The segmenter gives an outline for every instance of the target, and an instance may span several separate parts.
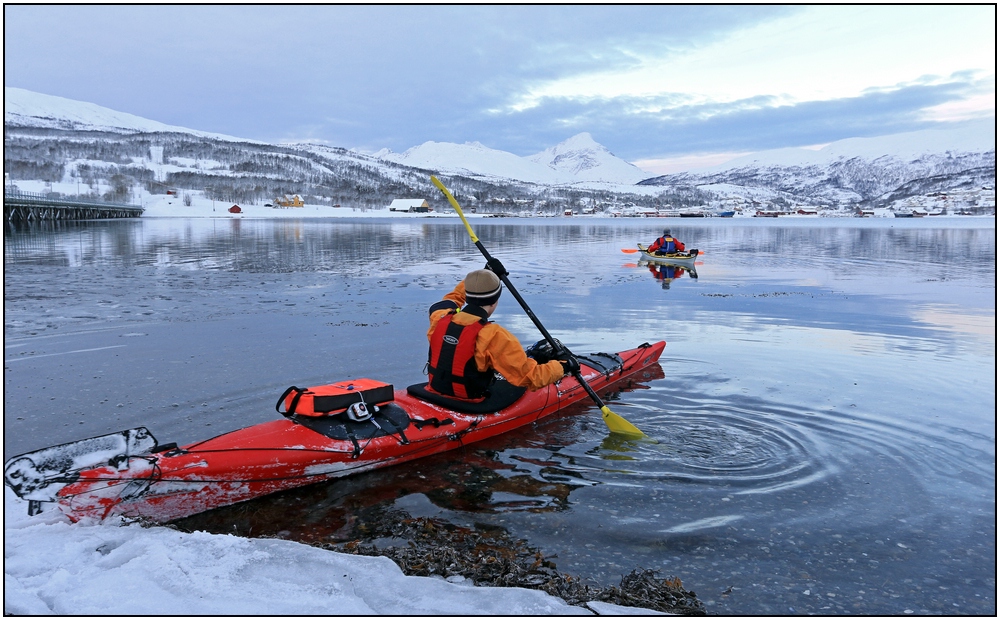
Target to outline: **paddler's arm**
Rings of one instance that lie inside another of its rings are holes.
[[[527,357],[519,341],[505,329],[494,322],[483,328],[476,349],[476,357],[477,365],[480,369],[491,368],[503,375],[511,384],[536,390],[556,382],[565,375],[564,367],[559,361],[555,360],[539,365],[534,359]]]

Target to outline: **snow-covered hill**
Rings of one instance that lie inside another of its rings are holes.
[[[915,160],[925,156],[971,153],[983,153],[995,150],[996,136],[995,122],[991,119],[957,124],[946,129],[930,129],[869,138],[851,138],[832,142],[819,149],[789,148],[762,151],[734,159],[719,165],[688,171],[697,174],[712,174],[729,170],[745,168],[827,166],[838,162],[857,158],[869,161],[885,158],[889,158],[903,162]]]
[[[532,184],[556,185],[592,182],[625,185],[632,185],[652,175],[616,157],[585,132],[531,157],[520,157],[511,153],[489,148],[477,142],[462,144],[427,142],[397,155],[384,148],[372,158],[411,167],[493,181],[514,180]],[[109,131],[118,133],[155,132],[182,133],[221,140],[251,142],[255,141],[174,126],[97,105],[5,86],[4,113],[5,123],[18,126],[70,130]],[[315,145],[293,145],[283,145],[293,147],[299,146],[315,152]]]
[[[996,188],[995,122],[991,120],[889,136],[840,140],[819,149],[783,149],[756,153],[715,167],[654,178],[613,154],[584,132],[539,153],[523,157],[476,143],[457,144],[430,141],[399,154],[386,150],[370,155],[339,147],[313,144],[272,144],[173,126],[87,103],[5,86],[5,170],[15,182],[30,181],[47,191],[105,196],[109,187],[122,196],[138,184],[153,193],[180,188],[247,204],[262,204],[283,193],[298,194],[319,204],[350,204],[375,209],[399,197],[437,198],[427,172],[447,178],[454,193],[479,202],[488,210],[524,209],[562,212],[566,206],[599,208],[612,202],[672,209],[701,206],[729,208],[733,204],[782,209],[798,205],[855,208],[860,205],[888,206],[931,194]]]
[[[385,150],[375,153],[378,157],[401,164],[482,179],[512,179],[529,183],[553,185],[562,185],[587,182],[626,185],[633,185],[652,175],[617,157],[606,148],[595,141],[589,133],[581,133],[533,156],[521,157],[508,152],[489,148],[476,141],[463,144],[428,142],[398,154]]]
[[[674,189],[694,188],[711,194],[719,199],[738,199],[762,205],[868,205],[889,207],[918,194],[965,191],[987,187],[996,188],[995,124],[990,120],[961,124],[948,129],[925,130],[872,138],[854,138],[834,142],[818,150],[797,148],[780,149],[756,153],[712,167],[645,180],[640,184]]]
[[[429,143],[409,151],[405,157],[378,156],[320,143],[266,143],[173,126],[87,103],[5,87],[5,170],[12,185],[23,191],[146,203],[146,196],[180,196],[180,203],[195,203],[202,199],[263,206],[279,196],[298,194],[309,204],[383,210],[395,198],[421,197],[432,202],[444,200],[430,183],[428,171],[443,177],[455,195],[477,205],[484,214],[516,207],[521,211],[562,213],[568,206],[580,209],[608,201],[608,192],[616,197],[613,201],[653,205],[662,191],[652,187],[635,186],[635,175],[619,182],[615,176],[595,174],[594,167],[579,167],[586,172],[581,182],[573,173],[477,144],[459,145]],[[557,147],[560,154],[591,149],[593,154],[580,156],[627,169],[632,168],[586,137],[573,148]],[[590,179],[613,178],[609,183]]]
[[[20,126],[70,130],[107,131],[118,133],[151,132],[177,132],[224,140],[238,140],[238,138],[169,125],[127,113],[117,111],[91,103],[38,93],[14,87],[4,87],[4,125],[10,124]]]
[[[399,154],[386,150],[380,151],[374,155],[381,159],[409,166],[426,169],[440,173],[455,174],[483,179],[516,179],[524,182],[540,184],[554,184],[561,181],[555,171],[508,152],[489,148],[478,142],[459,144],[430,141]]]

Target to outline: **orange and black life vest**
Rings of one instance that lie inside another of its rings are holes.
[[[489,387],[494,381],[495,373],[491,371],[483,372],[478,370],[475,359],[475,345],[478,334],[488,322],[485,316],[475,323],[465,326],[456,323],[452,321],[457,311],[452,310],[449,314],[441,318],[436,325],[430,343],[429,370],[429,387],[436,392],[444,395],[470,399],[480,398],[486,395]]]

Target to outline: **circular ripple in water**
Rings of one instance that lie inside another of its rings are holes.
[[[610,435],[598,444],[584,444],[564,448],[560,453],[571,458],[571,469],[588,470],[589,476],[607,483],[606,474],[624,474],[626,478],[708,486],[724,486],[737,494],[766,493],[810,483],[836,473],[836,465],[820,442],[798,425],[780,421],[772,413],[730,407],[716,407],[711,413],[692,411],[655,415],[637,415],[651,440],[632,440]]]

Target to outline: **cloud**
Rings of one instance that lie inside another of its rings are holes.
[[[923,6],[863,7],[817,6],[799,9],[781,17],[732,29],[723,37],[637,56],[635,66],[625,70],[596,67],[590,72],[565,75],[548,82],[531,86],[512,100],[508,108],[519,111],[538,105],[541,100],[556,97],[586,100],[598,98],[648,97],[684,92],[692,103],[726,103],[765,95],[791,103],[854,97],[868,90],[921,79],[926,81],[962,70],[994,71],[995,35],[990,7],[931,7]]]
[[[533,154],[585,130],[621,157],[634,160],[809,144],[995,112],[988,104],[995,95],[995,6],[487,5],[12,5],[5,7],[5,84],[93,103],[174,125],[269,141],[312,139],[372,151],[385,147],[400,151],[426,141],[477,142],[521,155]]]
[[[927,111],[959,101],[986,103],[980,96],[984,84],[977,81],[956,80],[948,83],[905,85],[893,90],[874,90],[855,97],[822,101],[811,101],[790,105],[765,96],[730,102],[657,108],[656,98],[645,98],[640,106],[634,98],[624,97],[610,100],[577,102],[561,98],[545,99],[533,108],[520,113],[515,125],[527,129],[522,148],[528,152],[537,145],[528,143],[536,139],[545,142],[586,130],[601,144],[628,144],[627,149],[613,149],[617,155],[630,161],[662,159],[685,155],[753,151],[792,146],[801,147],[854,137],[868,137],[930,128],[937,125],[937,119],[928,118]],[[551,123],[554,118],[562,119],[560,124]],[[635,112],[644,106],[648,111]]]

